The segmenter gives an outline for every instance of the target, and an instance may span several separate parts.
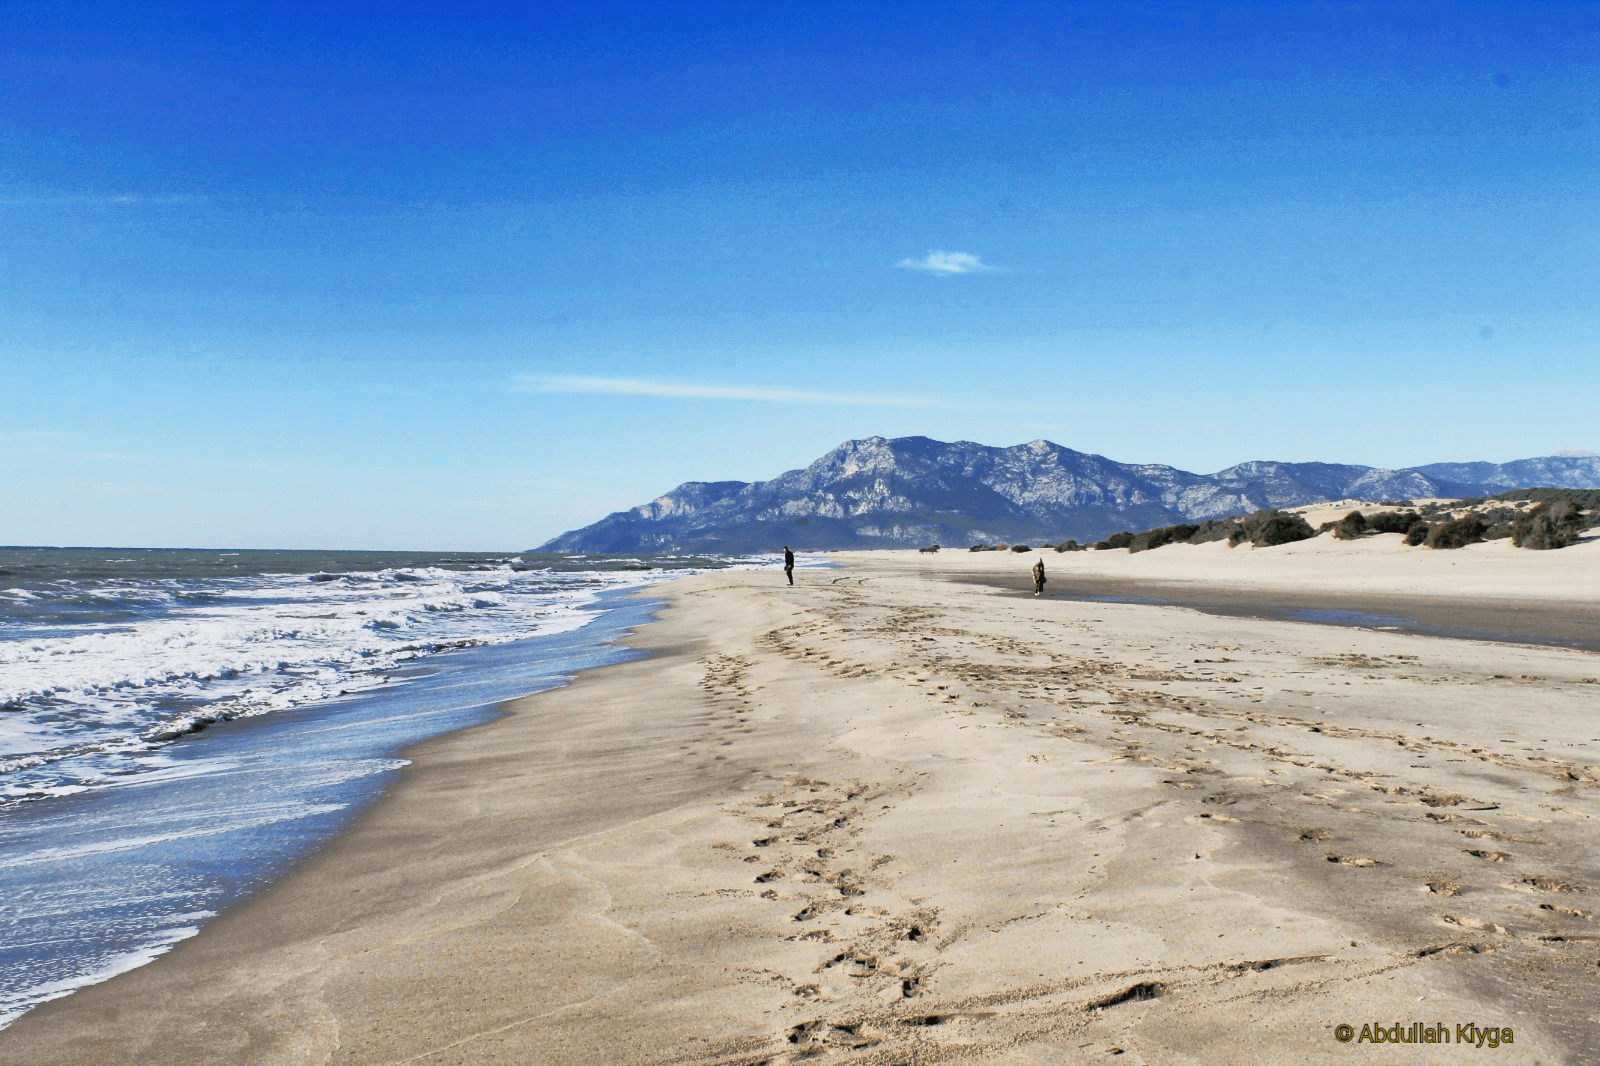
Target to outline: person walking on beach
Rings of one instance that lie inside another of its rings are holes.
[[[783,549],[784,557],[784,570],[790,586],[794,585],[793,573],[795,562],[794,554],[787,544]]]
[[[1034,594],[1036,597],[1041,596],[1046,582],[1045,569],[1042,557],[1040,557],[1032,568],[1032,573],[1034,584]]]

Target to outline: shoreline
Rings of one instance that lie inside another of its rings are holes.
[[[325,1040],[314,1019],[322,1012],[311,1001],[281,1030],[270,1021],[288,1002],[275,991],[256,997],[248,987],[262,980],[289,988],[328,981],[330,958],[317,947],[328,929],[352,924],[387,940],[385,913],[398,897],[415,900],[417,882],[462,887],[520,867],[528,849],[591,835],[649,817],[748,775],[748,769],[715,766],[720,757],[660,772],[651,760],[657,744],[693,724],[682,721],[632,737],[631,781],[619,782],[619,744],[601,739],[607,727],[641,723],[650,685],[633,683],[633,671],[648,679],[659,651],[645,634],[658,627],[665,602],[616,641],[635,657],[580,670],[566,685],[499,703],[489,719],[406,746],[395,754],[406,761],[394,783],[334,835],[269,884],[150,962],[36,1007],[0,1031],[0,1055],[20,1045],[35,1062],[81,1063],[235,1061],[302,1061],[305,1055],[333,1054],[341,1041]],[[536,824],[530,824],[515,792],[529,777],[527,768],[478,774],[476,765],[506,763],[517,758],[498,738],[510,723],[535,726],[544,769],[561,783],[545,789]],[[481,810],[492,791],[503,809],[522,814],[516,841],[503,839],[513,830],[500,824],[465,845],[444,825],[453,806]],[[599,678],[608,681],[608,699],[626,692],[633,698],[605,720],[561,720],[563,696],[581,701]],[[143,1003],[180,1004],[148,1030],[129,1033],[128,1012],[144,1015]],[[200,1007],[215,1020],[203,1045],[173,1038]],[[265,1005],[242,1030],[230,1021],[238,994]],[[384,1049],[358,1061],[402,1061],[406,1041],[385,1034]],[[420,842],[427,859],[396,876],[390,861],[397,853],[415,857]],[[422,844],[412,823],[420,817],[438,830]],[[466,902],[493,909],[494,891]],[[632,594],[661,599],[662,583]],[[597,752],[589,759],[571,759],[575,747]],[[285,996],[316,995],[308,986]],[[413,910],[405,918],[432,924]]]
[[[1131,1052],[1130,1061],[1344,1062],[1333,1024],[1422,1019],[1514,1027],[1521,1056],[1578,1062],[1594,1056],[1590,890],[1600,888],[1587,825],[1600,813],[1600,759],[1586,714],[1599,685],[1590,653],[1196,612],[1155,605],[1031,597],[961,581],[975,560],[838,552],[841,570],[801,572],[792,591],[775,571],[716,572],[654,586],[661,614],[623,641],[646,657],[583,672],[567,686],[506,704],[492,721],[423,742],[390,792],[287,878],[150,965],[36,1009],[0,1033],[0,1051],[32,1062],[567,1062],[690,1063],[1075,1060]],[[1478,578],[1523,588],[1523,577],[1489,558]],[[1417,1048],[1407,1061],[1456,1061],[1458,1050]],[[1283,564],[1265,555],[1221,557],[1228,566]],[[1172,557],[1163,566],[1205,569],[1207,559]]]
[[[560,686],[577,670],[632,654],[612,643],[635,623],[649,622],[654,601],[601,590],[582,611],[584,624],[505,643],[461,649],[407,664],[387,675],[393,681],[343,698],[218,723],[161,751],[171,779],[148,781],[135,777],[57,804],[27,805],[8,814],[3,841],[8,856],[0,865],[0,916],[11,935],[2,953],[7,965],[0,997],[6,1024],[50,1001],[143,967],[291,873],[382,796],[406,766],[401,755],[415,744],[489,718],[503,700]]]

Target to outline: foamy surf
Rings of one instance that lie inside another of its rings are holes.
[[[336,831],[394,777],[401,746],[482,720],[503,700],[557,685],[578,670],[632,654],[607,642],[648,619],[649,603],[620,593],[712,565],[770,565],[770,560],[569,559],[536,569],[513,557],[465,564],[357,567],[301,564],[299,573],[244,572],[268,553],[243,553],[177,565],[122,553],[89,560],[73,577],[28,575],[0,605],[0,1012],[0,1028],[36,1005],[156,959],[221,911],[259,888]],[[0,549],[0,569],[19,573],[15,550]]]
[[[593,618],[585,608],[606,590],[634,587],[700,567],[655,565],[657,569],[586,569],[584,560],[560,560],[567,569],[529,567],[517,556],[464,569],[441,566],[396,566],[303,573],[239,572],[257,556],[286,553],[216,553],[197,574],[127,577],[124,557],[106,559],[7,590],[10,601],[0,601],[0,809],[24,802],[76,794],[146,770],[143,754],[221,722],[323,701],[391,683],[399,670],[440,653],[573,630]]]

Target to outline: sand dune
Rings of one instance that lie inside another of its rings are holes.
[[[1459,1045],[1348,1048],[1333,1037],[1337,1024],[1510,1028],[1512,1061],[1594,1062],[1600,865],[1592,844],[1600,803],[1600,660],[1592,651],[1308,624],[1163,606],[1032,597],[1025,572],[1035,556],[948,552],[843,554],[838,571],[802,571],[793,590],[775,573],[712,573],[672,584],[663,620],[634,636],[654,657],[589,673],[567,688],[515,703],[499,721],[422,745],[395,792],[301,871],[150,966],[41,1008],[0,1034],[0,1060],[33,1062],[672,1063],[1149,1062],[1459,1062]],[[1600,592],[1600,550],[1517,553],[1494,546],[1430,553],[1320,540],[1257,552],[1214,546],[1045,556],[1055,594],[1097,577],[1297,595],[1376,595],[1581,614]]]

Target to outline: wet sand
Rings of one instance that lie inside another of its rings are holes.
[[[1244,589],[1070,573],[1051,582],[1051,596],[1097,602],[1119,602],[1181,607],[1218,615],[1390,630],[1398,632],[1498,642],[1544,644],[1600,652],[1600,604],[1523,600],[1469,601],[1443,596],[1399,596],[1378,594],[1343,594],[1334,590],[1303,592],[1293,589]],[[1028,595],[1032,589],[1024,574],[1021,580],[1012,568],[960,575],[954,579]]]
[[[1599,1057],[1600,861],[1592,845],[1600,801],[1600,655],[1582,650],[1313,624],[1158,605],[1019,596],[1006,582],[1032,559],[885,552],[840,554],[840,571],[799,571],[792,590],[778,573],[713,573],[669,584],[663,618],[631,638],[653,657],[589,672],[570,687],[512,703],[497,721],[420,745],[394,791],[326,850],[262,896],[149,966],[37,1009],[0,1034],[0,1060],[25,1062],[676,1063],[987,1063],[1456,1062],[1471,1051],[1452,1045],[1346,1046],[1333,1038],[1339,1023],[1512,1028],[1507,1061],[1580,1063]],[[1306,596],[1385,594],[1419,612],[1418,591],[1455,568],[1454,585],[1426,594],[1461,606],[1556,601],[1576,611],[1600,578],[1589,546],[1534,560],[1485,552],[1400,556],[1358,546],[1341,554],[1195,553],[1094,564],[1146,568],[1101,576]],[[1069,583],[1068,555],[1047,555],[1053,583]]]

